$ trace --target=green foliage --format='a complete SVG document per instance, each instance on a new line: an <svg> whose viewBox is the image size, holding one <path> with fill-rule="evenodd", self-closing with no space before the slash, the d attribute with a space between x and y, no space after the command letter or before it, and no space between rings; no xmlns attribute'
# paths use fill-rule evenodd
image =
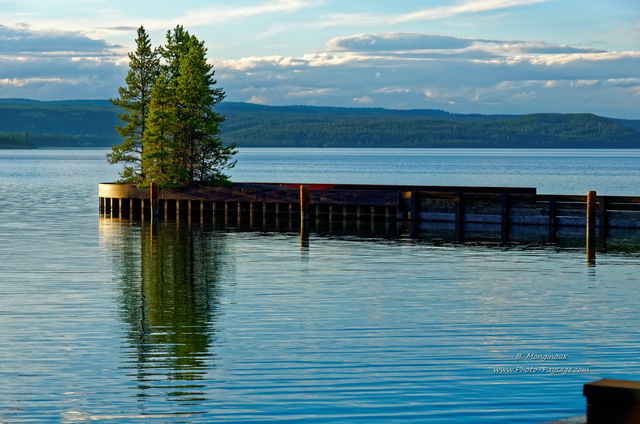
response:
<svg viewBox="0 0 640 424"><path fill-rule="evenodd" d="M142 159L142 165L146 172L147 180L157 182L161 187L170 188L176 188L183 177L175 167L172 157L172 153L176 148L171 134L174 130L175 122L177 114L171 98L170 81L166 71L162 71L151 91L151 100L149 109L148 126L143 141L145 149Z"/></svg>
<svg viewBox="0 0 640 424"><path fill-rule="evenodd" d="M234 146L223 146L219 137L220 123L225 119L211 109L225 97L223 90L215 86L213 67L207 63L204 43L188 33L182 26L178 26L172 31L167 31L167 44L156 51L164 60L164 64L159 64L142 27L138 33L138 49L135 55L130 55L131 63L127 89L121 88L119 102L112 102L128 111L120 116L126 124L117 130L124 138L124 142L118 146L114 146L108 158L111 163L122 162L126 164L123 177L129 181L144 185L155 183L164 188L224 183L229 178L222 172L236 165L231 159L235 153ZM145 100L141 100L143 88L130 89L141 81L139 64L153 62L154 66L144 68L155 72L153 81L145 79ZM134 61L143 56L147 59Z"/></svg>
<svg viewBox="0 0 640 424"><path fill-rule="evenodd" d="M119 107L123 112L118 115L124 125L116 126L117 133L124 139L121 144L112 146L112 151L107 154L107 159L110 164L125 163L124 169L121 173L122 182L140 182L144 180L144 170L142 166L143 146L142 142L146 129L150 101L151 89L159 74L160 63L157 51L152 48L151 42L142 25L137 32L136 44L137 48L135 52L129 53L129 62L130 68L125 79L126 86L118 88L119 98L109 99L113 105Z"/></svg>

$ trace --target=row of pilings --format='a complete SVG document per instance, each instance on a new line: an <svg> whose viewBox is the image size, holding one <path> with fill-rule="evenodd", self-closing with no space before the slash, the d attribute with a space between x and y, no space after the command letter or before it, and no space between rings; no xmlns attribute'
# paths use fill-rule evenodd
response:
<svg viewBox="0 0 640 424"><path fill-rule="evenodd" d="M640 229L640 197L599 196L593 191L583 195L558 195L538 194L535 188L410 186L323 184L241 183L225 187L203 187L184 190L163 190L156 187L142 188L124 184L99 184L99 211L106 216L135 220L156 219L255 227L296 228L300 225L325 226L344 225L351 221L368 228L384 228L386 232L393 232L397 226L408 223L415 229L423 226L452 225L459 240L463 239L465 234L480 226L493 229L506 243L516 227L533 227L546 229L549 242L554 243L561 228L582 228L586 235L588 260L595 257L596 248L602 249L602 241L612 229Z"/></svg>

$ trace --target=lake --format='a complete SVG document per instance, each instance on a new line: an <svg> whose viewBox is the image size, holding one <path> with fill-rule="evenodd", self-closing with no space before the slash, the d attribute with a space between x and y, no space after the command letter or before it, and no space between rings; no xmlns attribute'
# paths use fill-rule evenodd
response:
<svg viewBox="0 0 640 424"><path fill-rule="evenodd" d="M586 266L584 248L542 244L450 243L400 233L396 236L333 232L311 233L308 244L301 246L298 232L243 231L180 223L139 223L98 216L97 183L116 180L118 167L106 164L105 150L45 149L0 153L0 423L136 423L280 422L295 423L536 423L585 413L582 384L602 378L636 379L640 371L638 318L640 249L633 247L598 253L597 266ZM242 149L232 176L235 181L272 182L528 186L549 194L583 194L592 189L603 195L640 195L640 152L634 150Z"/></svg>

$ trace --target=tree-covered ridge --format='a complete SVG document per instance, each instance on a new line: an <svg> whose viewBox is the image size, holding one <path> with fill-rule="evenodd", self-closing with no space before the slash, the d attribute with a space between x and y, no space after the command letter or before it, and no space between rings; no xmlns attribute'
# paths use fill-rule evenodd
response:
<svg viewBox="0 0 640 424"><path fill-rule="evenodd" d="M17 134L21 135L28 134L30 140L40 147L76 147L109 146L120 141L113 128L119 123L117 114L118 109L105 100L63 101L53 101L47 102L19 99L0 99L0 132Z"/></svg>
<svg viewBox="0 0 640 424"><path fill-rule="evenodd" d="M224 128L225 138L241 146L316 147L484 147L507 148L566 147L570 148L591 147L631 148L640 147L640 132L609 119L590 114L538 114L518 116L492 115L458 115L440 111L425 110L409 111L392 111L381 109L302 108L254 107L241 107L225 104L222 109L228 118ZM238 108L235 115L233 108Z"/></svg>
<svg viewBox="0 0 640 424"><path fill-rule="evenodd" d="M351 108L296 106L267 106L242 103L222 102L215 109L227 118L221 125L221 138L226 143L236 142L239 147L261 146L318 147L496 147L640 148L640 120L626 120L605 118L590 114L554 114L510 115L455 114L440 110L394 110L374 108ZM110 146L121 141L113 128L120 123L117 116L118 110L106 100L86 101L41 102L0 98L0 132L23 134L27 131L31 140L38 146Z"/></svg>

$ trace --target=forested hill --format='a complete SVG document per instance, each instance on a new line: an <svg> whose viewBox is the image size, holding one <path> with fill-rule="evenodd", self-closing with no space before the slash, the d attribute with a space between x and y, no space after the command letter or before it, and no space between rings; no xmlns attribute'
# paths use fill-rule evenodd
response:
<svg viewBox="0 0 640 424"><path fill-rule="evenodd" d="M640 148L640 120L622 120L605 118L590 114L551 114L505 115L454 114L439 110L394 110L374 108L354 108L287 106L274 107L242 103L222 102L215 110L225 116L222 137L225 143L235 142L240 147L450 147L605 148ZM15 99L0 99L0 145L19 147L20 143L42 146L108 146L121 141L113 128L121 123L117 116L118 110L105 100L44 102Z"/></svg>

